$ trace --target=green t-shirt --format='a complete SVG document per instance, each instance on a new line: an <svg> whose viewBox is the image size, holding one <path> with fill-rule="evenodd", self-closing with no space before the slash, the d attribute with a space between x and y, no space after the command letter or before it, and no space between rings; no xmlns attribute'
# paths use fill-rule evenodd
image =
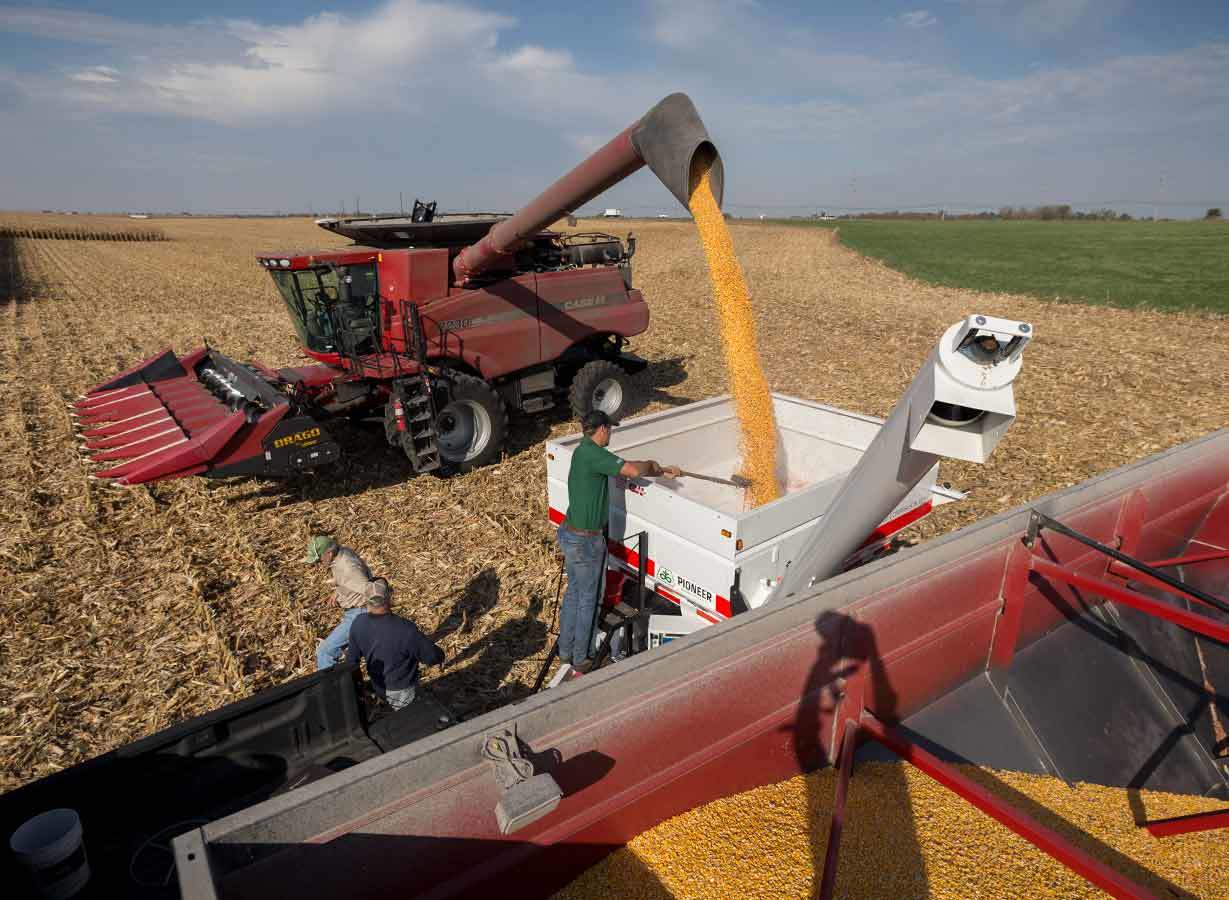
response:
<svg viewBox="0 0 1229 900"><path fill-rule="evenodd" d="M568 478L569 506L565 521L574 528L587 531L599 531L606 526L608 519L608 477L618 475L624 463L622 459L608 450L599 446L586 436L573 453Z"/></svg>

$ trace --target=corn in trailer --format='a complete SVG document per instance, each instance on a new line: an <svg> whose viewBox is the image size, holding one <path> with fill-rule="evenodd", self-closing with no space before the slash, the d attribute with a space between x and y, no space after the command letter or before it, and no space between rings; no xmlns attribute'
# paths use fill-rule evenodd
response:
<svg viewBox="0 0 1229 900"><path fill-rule="evenodd" d="M778 476L786 491L781 498L749 510L743 489L699 479L613 479L608 530L609 565L624 575L635 575L657 597L676 607L682 618L655 616L647 623L650 646L761 605L774 596L788 596L874 554L898 532L929 514L934 507L964 496L936 483L940 457L985 463L1016 415L1013 388L1033 328L1027 323L973 314L947 329L885 421L774 393L773 403L778 432ZM624 459L653 459L725 478L740 466L740 425L732 399L719 398L628 421L613 431L610 448ZM567 483L572 451L583 438L577 434L547 443L549 515L553 523L562 523L568 507Z"/></svg>
<svg viewBox="0 0 1229 900"><path fill-rule="evenodd" d="M189 829L173 841L180 889L189 900L283 897L485 897L512 889L517 896L546 896L635 835L700 804L841 761L852 763L884 744L1115 896L1149 896L1122 874L1131 866L1111 853L1108 867L1016 808L953 776L952 760L1114 786L1174 791L1229 800L1219 724L1229 699L1229 617L1223 610L1229 586L1229 436L1227 429L845 573L677 642L453 727L232 815ZM550 775L562 793L554 809L510 835L502 833L495 812L512 788L483 748L512 732L533 776ZM1226 824L1224 815L1145 823L1156 837ZM876 825L849 820L845 829ZM857 756L840 752L863 742Z"/></svg>

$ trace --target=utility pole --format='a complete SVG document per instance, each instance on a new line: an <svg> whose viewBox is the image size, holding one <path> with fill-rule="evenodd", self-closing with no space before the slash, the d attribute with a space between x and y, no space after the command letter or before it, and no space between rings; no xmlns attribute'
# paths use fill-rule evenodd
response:
<svg viewBox="0 0 1229 900"><path fill-rule="evenodd" d="M405 214L404 207L404 203L403 192L399 192L399 197L400 213L403 218Z"/></svg>
<svg viewBox="0 0 1229 900"><path fill-rule="evenodd" d="M360 197L356 193L355 214L356 218L360 213Z"/></svg>

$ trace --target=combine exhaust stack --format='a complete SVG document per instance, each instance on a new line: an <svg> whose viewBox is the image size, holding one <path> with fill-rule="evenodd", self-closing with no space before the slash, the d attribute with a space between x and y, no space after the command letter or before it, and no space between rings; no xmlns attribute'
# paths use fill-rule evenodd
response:
<svg viewBox="0 0 1229 900"><path fill-rule="evenodd" d="M94 475L121 486L187 476L274 475L304 469L337 459L338 447L311 417L295 414L291 399L277 389L277 373L241 365L210 348L201 348L178 359L170 349L91 389L71 407L83 440L82 451L93 463L108 465Z"/></svg>

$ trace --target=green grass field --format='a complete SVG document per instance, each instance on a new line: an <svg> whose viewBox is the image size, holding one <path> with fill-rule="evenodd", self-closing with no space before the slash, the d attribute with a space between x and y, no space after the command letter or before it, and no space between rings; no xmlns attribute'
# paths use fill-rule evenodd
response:
<svg viewBox="0 0 1229 900"><path fill-rule="evenodd" d="M1154 222L932 221L851 220L817 223L782 220L787 223L839 228L842 243L911 276L937 284L1119 306L1229 313L1229 222Z"/></svg>

